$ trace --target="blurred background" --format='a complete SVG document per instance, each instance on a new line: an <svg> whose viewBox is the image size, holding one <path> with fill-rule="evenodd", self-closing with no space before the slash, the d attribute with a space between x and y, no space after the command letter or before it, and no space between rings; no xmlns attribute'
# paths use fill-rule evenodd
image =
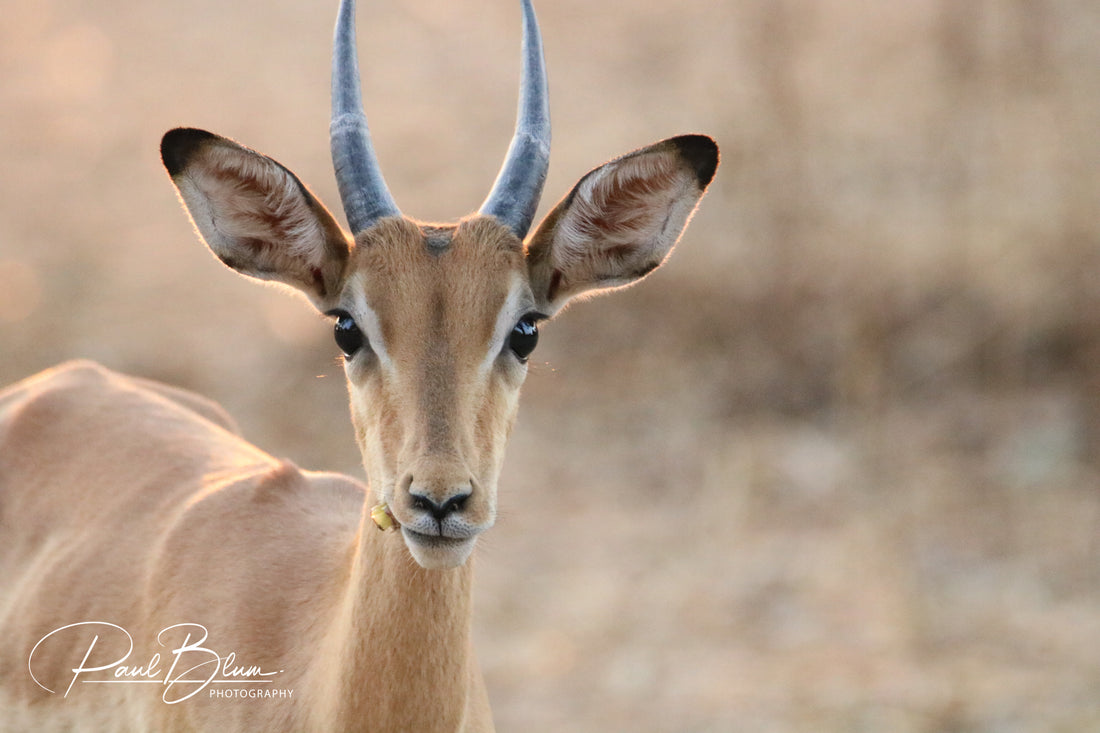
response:
<svg viewBox="0 0 1100 733"><path fill-rule="evenodd" d="M915 0L899 3L846 0L542 0L539 5L551 79L555 148L543 212L595 164L663 137L699 130L719 139L724 165L673 259L639 287L576 306L543 329L502 480L501 518L478 552L476 638L500 731L1100 731L1100 5L1091 0ZM194 389L223 402L257 445L306 467L362 474L347 417L344 382L329 324L298 298L248 282L221 266L195 238L158 161L159 136L177 124L209 128L267 153L292 169L332 207L339 205L328 155L328 69L335 0L181 0L171 3L112 0L3 1L0 29L0 381L6 383L73 356ZM366 104L383 169L402 210L423 219L452 220L480 205L511 137L518 74L519 8L513 0L389 2L362 0L358 19Z"/></svg>

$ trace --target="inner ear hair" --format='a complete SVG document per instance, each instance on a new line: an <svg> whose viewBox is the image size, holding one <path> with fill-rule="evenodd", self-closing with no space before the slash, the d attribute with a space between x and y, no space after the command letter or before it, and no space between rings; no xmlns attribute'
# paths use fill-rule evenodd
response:
<svg viewBox="0 0 1100 733"><path fill-rule="evenodd" d="M585 175L539 226L527 245L529 273L541 308L552 314L569 300L586 293L624 286L640 280L662 264L675 246L714 175L719 161L717 146L711 138L701 135L687 135L665 140L612 160Z"/></svg>
<svg viewBox="0 0 1100 733"><path fill-rule="evenodd" d="M181 129L168 132L162 142L162 158L199 234L214 254L226 265L249 277L281 282L303 291L322 311L341 282L350 251L350 240L326 208L290 170L276 161L225 138L201 130Z"/></svg>

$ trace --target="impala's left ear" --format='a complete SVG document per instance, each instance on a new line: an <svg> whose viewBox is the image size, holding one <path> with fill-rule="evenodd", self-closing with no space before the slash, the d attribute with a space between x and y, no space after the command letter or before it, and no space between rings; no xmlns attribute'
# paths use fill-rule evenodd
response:
<svg viewBox="0 0 1100 733"><path fill-rule="evenodd" d="M719 165L718 145L711 138L701 135L686 135L665 140L612 161L588 173L544 219L526 245L530 281L539 308L547 315L553 315L571 299L586 292L625 286L640 279L664 262L682 233Z"/></svg>

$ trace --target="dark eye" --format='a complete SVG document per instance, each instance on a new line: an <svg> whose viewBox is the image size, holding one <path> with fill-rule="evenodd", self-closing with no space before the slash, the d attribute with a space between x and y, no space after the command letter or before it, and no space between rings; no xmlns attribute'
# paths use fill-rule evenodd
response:
<svg viewBox="0 0 1100 733"><path fill-rule="evenodd" d="M525 362L536 346L538 341L537 316L530 314L523 317L514 327L509 337L508 346L515 355L521 362Z"/></svg>
<svg viewBox="0 0 1100 733"><path fill-rule="evenodd" d="M346 357L350 358L365 345L366 339L349 313L340 310L328 313L336 318L334 329L335 341Z"/></svg>

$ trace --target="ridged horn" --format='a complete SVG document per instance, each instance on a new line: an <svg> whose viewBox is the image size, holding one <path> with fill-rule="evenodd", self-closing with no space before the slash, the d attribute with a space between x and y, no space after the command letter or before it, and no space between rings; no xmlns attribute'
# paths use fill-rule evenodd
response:
<svg viewBox="0 0 1100 733"><path fill-rule="evenodd" d="M381 217L399 216L400 212L385 183L372 145L366 117L363 110L356 44L354 0L342 0L335 29L332 74L332 116L330 128L331 152L338 186L344 210L353 234L363 231Z"/></svg>
<svg viewBox="0 0 1100 733"><path fill-rule="evenodd" d="M520 85L520 95L515 132L504 163L492 188L479 213L495 217L510 228L521 240L525 238L534 218L548 170L551 136L547 79L541 37L531 0L522 0L523 16L522 70Z"/></svg>

